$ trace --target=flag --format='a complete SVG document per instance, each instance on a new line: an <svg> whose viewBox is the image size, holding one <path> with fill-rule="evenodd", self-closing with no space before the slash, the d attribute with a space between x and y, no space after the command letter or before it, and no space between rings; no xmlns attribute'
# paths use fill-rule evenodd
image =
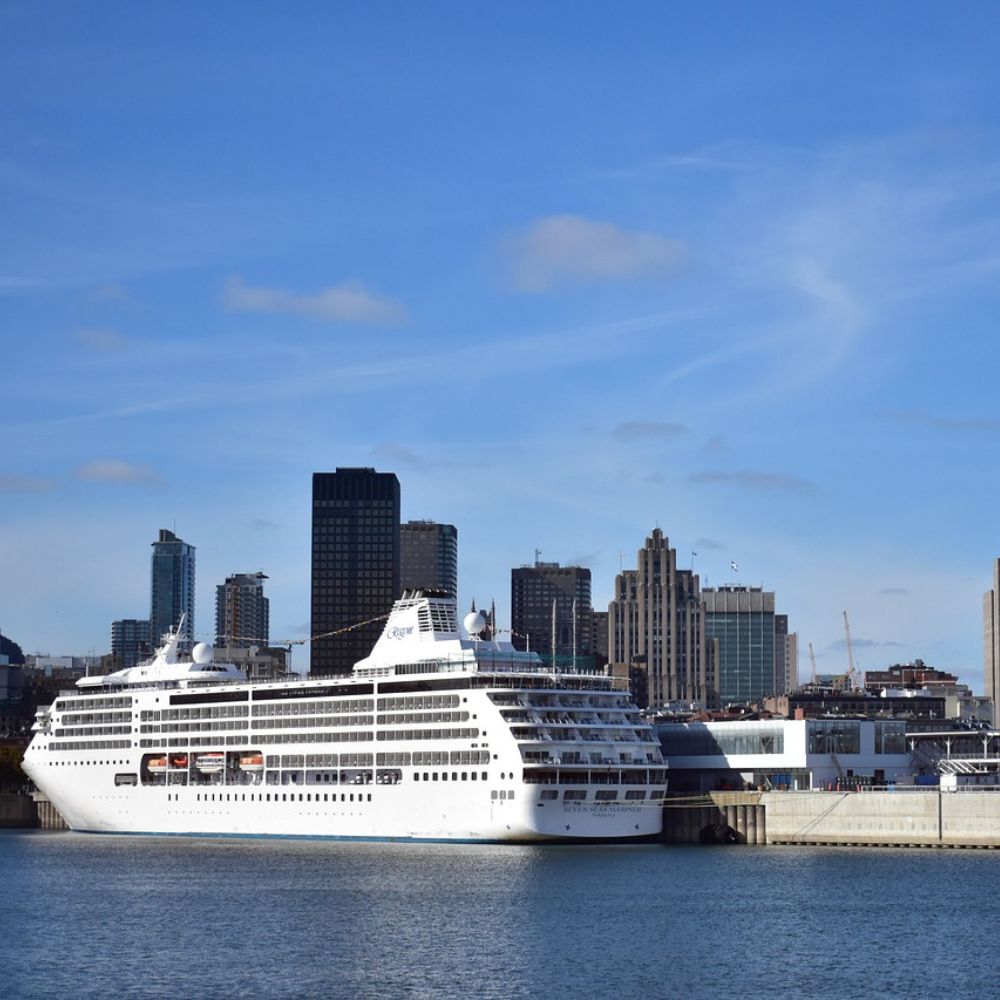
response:
<svg viewBox="0 0 1000 1000"><path fill-rule="evenodd" d="M739 567L737 563L735 561L731 561L731 569L734 573L739 571Z"/></svg>

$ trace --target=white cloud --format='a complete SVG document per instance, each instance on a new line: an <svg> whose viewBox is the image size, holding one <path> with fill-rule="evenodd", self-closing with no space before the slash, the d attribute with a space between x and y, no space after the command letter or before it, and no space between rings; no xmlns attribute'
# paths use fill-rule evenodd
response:
<svg viewBox="0 0 1000 1000"><path fill-rule="evenodd" d="M405 317L405 309L398 303L386 297L380 297L368 291L359 281L348 281L311 295L298 294L282 289L247 286L239 275L227 279L223 297L226 308L233 311L297 315L329 322L386 325L401 322Z"/></svg>
<svg viewBox="0 0 1000 1000"><path fill-rule="evenodd" d="M159 481L157 476L149 468L113 459L96 459L85 464L77 469L75 475L80 479L85 481L137 485L149 485Z"/></svg>
<svg viewBox="0 0 1000 1000"><path fill-rule="evenodd" d="M683 245L654 233L626 229L609 222L596 221L573 215L555 215L542 218L505 240L505 248L510 275L515 288L530 293L544 292L559 284L601 281L616 281L667 276L675 272L685 256Z"/></svg>

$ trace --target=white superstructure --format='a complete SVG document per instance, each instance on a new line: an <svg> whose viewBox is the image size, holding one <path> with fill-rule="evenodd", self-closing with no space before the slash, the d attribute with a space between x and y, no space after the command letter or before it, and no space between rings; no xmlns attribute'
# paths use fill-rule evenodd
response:
<svg viewBox="0 0 1000 1000"><path fill-rule="evenodd" d="M643 838L659 833L666 774L657 737L625 693L613 690L609 678L592 672L556 671L507 642L478 639L459 629L453 599L414 591L396 603L374 651L346 677L249 683L236 668L211 663L210 651L196 646L192 662L178 659L176 635L170 634L152 662L102 678L87 678L38 714L23 768L75 830L108 832L485 841L532 841Z"/></svg>

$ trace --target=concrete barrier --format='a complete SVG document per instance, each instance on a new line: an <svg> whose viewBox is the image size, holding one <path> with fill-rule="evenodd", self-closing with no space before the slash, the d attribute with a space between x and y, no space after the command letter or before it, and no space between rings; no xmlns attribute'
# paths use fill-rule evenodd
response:
<svg viewBox="0 0 1000 1000"><path fill-rule="evenodd" d="M865 792L716 792L666 800L662 840L667 843L820 844L839 845L1000 848L1000 792L979 790L944 792L934 789L903 791Z"/></svg>

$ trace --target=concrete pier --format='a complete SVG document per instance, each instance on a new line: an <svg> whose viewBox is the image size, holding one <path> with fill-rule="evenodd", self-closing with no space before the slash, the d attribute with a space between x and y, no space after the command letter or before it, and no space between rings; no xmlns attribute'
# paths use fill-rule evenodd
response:
<svg viewBox="0 0 1000 1000"><path fill-rule="evenodd" d="M37 826L42 829L55 830L67 830L68 826L62 816L48 798L43 793L36 791L32 794L37 813Z"/></svg>
<svg viewBox="0 0 1000 1000"><path fill-rule="evenodd" d="M973 789L955 792L941 791L935 788L869 792L715 792L669 798L664 805L663 843L820 844L833 845L1000 848L1000 791Z"/></svg>

